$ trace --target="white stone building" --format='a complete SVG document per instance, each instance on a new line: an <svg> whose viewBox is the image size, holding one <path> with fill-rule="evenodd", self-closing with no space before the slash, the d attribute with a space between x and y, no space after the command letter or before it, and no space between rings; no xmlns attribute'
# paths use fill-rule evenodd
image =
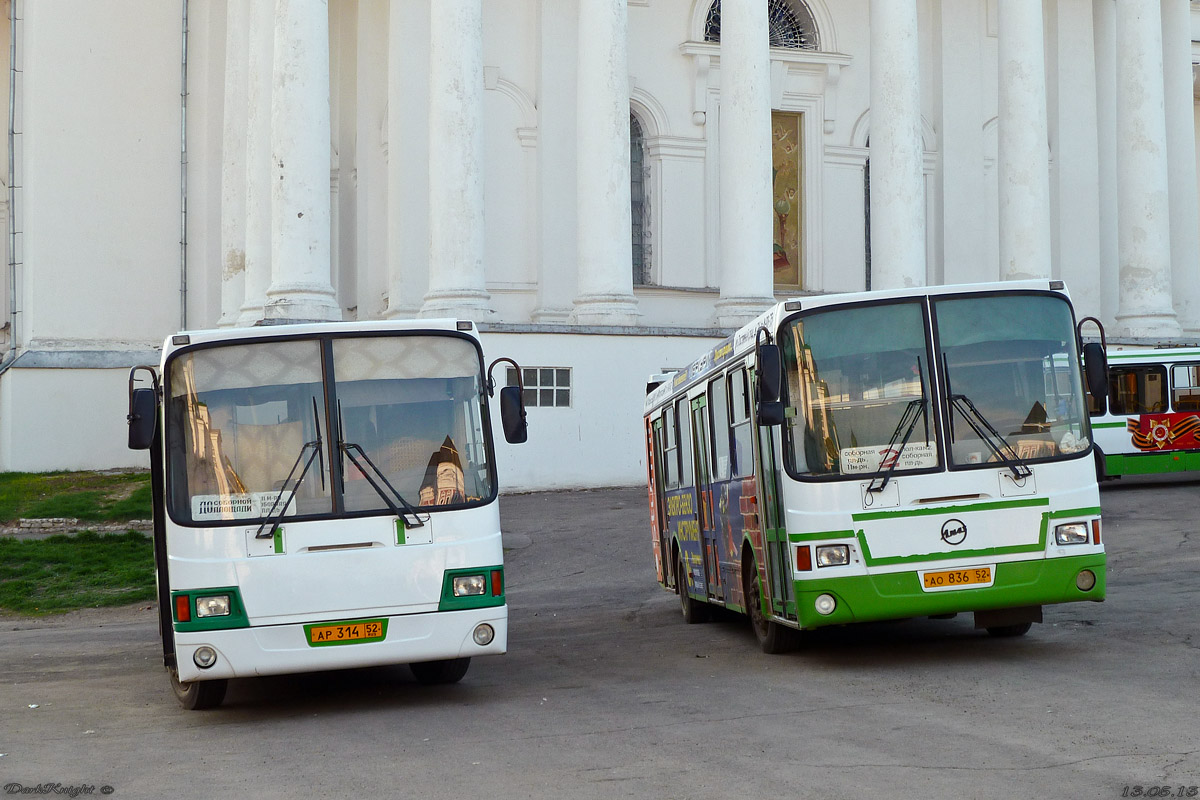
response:
<svg viewBox="0 0 1200 800"><path fill-rule="evenodd" d="M145 455L124 450L127 368L157 361L156 344L178 329L253 324L262 320L471 317L480 323L490 355L508 355L539 372L529 445L501 449L502 483L510 489L635 484L645 469L639 413L647 374L680 365L776 298L812 293L1039 276L1066 280L1082 315L1097 315L1118 337L1143 339L1200 339L1200 249L1193 74L1200 10L1186 0L724 0L489 0L3 0L10 122L0 376L0 470L142 466Z"/></svg>

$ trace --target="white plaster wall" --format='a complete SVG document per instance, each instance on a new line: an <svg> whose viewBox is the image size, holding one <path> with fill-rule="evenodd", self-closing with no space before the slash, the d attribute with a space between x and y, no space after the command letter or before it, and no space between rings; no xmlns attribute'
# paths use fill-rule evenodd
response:
<svg viewBox="0 0 1200 800"><path fill-rule="evenodd" d="M182 25L179 4L150 0L78 3L71 0L41 0L25 4L25 105L23 218L25 275L23 304L23 339L46 342L111 340L145 342L160 340L163 331L177 325L180 248L180 62Z"/></svg>
<svg viewBox="0 0 1200 800"><path fill-rule="evenodd" d="M481 338L488 363L501 356L513 358L524 367L572 367L573 408L528 408L529 440L522 445L508 445L497 431L497 465L502 491L588 487L641 485L646 479L642 412L647 377L668 367L685 367L720 339L677 336L630 336L485 333ZM497 369L497 386L505 383L501 364ZM493 399L493 415L499 419L498 402Z"/></svg>
<svg viewBox="0 0 1200 800"><path fill-rule="evenodd" d="M21 336L49 347L155 345L179 323L179 110L180 4L161 0L26 0L22 219L25 233ZM486 172L487 279L499 323L560 322L576 294L576 96L577 4L559 0L489 0L484 5ZM340 0L329 5L337 38L334 93L340 220L337 251L339 302L364 320L386 314L385 292L399 288L397 303L417 308L428 284L428 29L430 0ZM642 325L699 328L710 324L715 300L716 113L702 121L693 112L716 109L708 85L698 85L694 59L679 51L709 0L649 0L628 6L630 89L649 137L652 268L661 287L636 288ZM956 282L996 278L995 116L997 103L996 0L920 1L922 106L929 156L930 274ZM640 404L646 373L690 361L707 343L692 337L486 334L489 355L513 355L524 364L576 366L576 409L532 409L531 443L519 449L498 444L506 486L635 484L641 480ZM1082 315L1097 314L1105 287L1095 265L1102 235L1092 198L1100 192L1089 135L1095 77L1082 33L1093 24L1088 0L1046 0L1054 192L1055 275L1067 278ZM824 97L815 157L804 166L820 182L814 286L827 291L862 289L864 251L862 168L869 122L869 0L809 0L831 23L839 50L850 58ZM124 371L15 370L0 378L0 467L17 468L124 464ZM225 4L216 0L190 2L188 133L189 325L211 326L220 314L220 186ZM57 437L44 447L30 431L50 430L45 418L103 417L103 434ZM391 14L402 15L395 53L388 54ZM99 394L120 413L85 411ZM1200 9L1193 4L1193 30L1200 30Z"/></svg>
<svg viewBox="0 0 1200 800"><path fill-rule="evenodd" d="M56 369L14 369L6 373L0 384L0 470L38 471L149 467L149 457L145 451L130 451L127 446L128 370Z"/></svg>

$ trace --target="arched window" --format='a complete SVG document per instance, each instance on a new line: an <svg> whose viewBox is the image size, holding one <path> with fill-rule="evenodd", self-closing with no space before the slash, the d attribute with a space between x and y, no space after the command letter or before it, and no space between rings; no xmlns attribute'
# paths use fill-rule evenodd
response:
<svg viewBox="0 0 1200 800"><path fill-rule="evenodd" d="M630 118L630 163L632 268L634 285L646 285L650 283L650 256L648 216L649 210L646 188L647 165L645 157L644 136L641 124L637 117L631 111Z"/></svg>
<svg viewBox="0 0 1200 800"><path fill-rule="evenodd" d="M770 47L812 50L820 50L817 28L811 12L801 0L767 0L768 6L769 34ZM714 0L709 10L705 25L704 38L706 42L720 42L721 0Z"/></svg>

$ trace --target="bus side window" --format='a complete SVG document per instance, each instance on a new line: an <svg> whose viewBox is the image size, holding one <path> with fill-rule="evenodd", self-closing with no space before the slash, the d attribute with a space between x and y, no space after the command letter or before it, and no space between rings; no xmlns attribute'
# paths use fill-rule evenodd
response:
<svg viewBox="0 0 1200 800"><path fill-rule="evenodd" d="M676 488L679 484L678 451L678 444L676 435L675 414L674 407L667 407L663 412L663 427L665 432L663 468L665 469L665 485L669 488Z"/></svg>
<svg viewBox="0 0 1200 800"><path fill-rule="evenodd" d="M1172 366L1172 403L1175 411L1183 412L1188 411L1200 411L1200 364L1184 364Z"/></svg>
<svg viewBox="0 0 1200 800"><path fill-rule="evenodd" d="M1111 413L1115 415L1150 413L1161 413L1167 411L1167 398L1166 393L1167 375L1165 367L1160 366L1142 365L1141 366L1110 367L1110 393Z"/></svg>
<svg viewBox="0 0 1200 800"><path fill-rule="evenodd" d="M694 479L692 467L692 448L689 418L689 408L687 398L683 397L676 401L674 409L675 420L677 424L679 463L679 485L683 487L691 487L694 483Z"/></svg>
<svg viewBox="0 0 1200 800"><path fill-rule="evenodd" d="M721 377L709 382L708 388L712 445L712 479L718 481L728 480L731 474L731 449L727 391L725 382Z"/></svg>
<svg viewBox="0 0 1200 800"><path fill-rule="evenodd" d="M740 368L730 374L728 379L730 392L730 407L733 436L733 473L735 477L747 477L753 474L752 432L750 422L750 395L748 391L746 369Z"/></svg>

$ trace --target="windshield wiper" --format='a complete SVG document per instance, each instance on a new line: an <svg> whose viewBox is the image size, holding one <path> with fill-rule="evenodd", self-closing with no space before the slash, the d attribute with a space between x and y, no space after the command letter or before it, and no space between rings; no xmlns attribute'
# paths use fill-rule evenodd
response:
<svg viewBox="0 0 1200 800"><path fill-rule="evenodd" d="M323 491L325 487L323 455L323 444L315 396L313 399L314 425L316 432L316 439L303 445L288 475L285 479L281 491L277 494L269 512L256 533L256 538L263 539L273 537L275 529L286 513L314 459L320 459L320 473ZM279 501L305 454L311 447L314 451L308 458L292 486L287 501L280 506Z"/></svg>
<svg viewBox="0 0 1200 800"><path fill-rule="evenodd" d="M421 519L416 509L404 499L359 444L345 441L342 424L341 405L339 400L338 407L339 437L339 450L357 467L369 484L395 515L403 520L406 526L411 528L422 527L425 521ZM360 460L355 455L356 451L398 502L399 506L387 494Z"/></svg>
<svg viewBox="0 0 1200 800"><path fill-rule="evenodd" d="M1018 480L1032 475L1032 470L1007 441L964 394L953 394L948 396L953 410L957 410L979 438L986 443L997 459L1011 470L1014 480Z"/></svg>
<svg viewBox="0 0 1200 800"><path fill-rule="evenodd" d="M918 419L927 415L926 401L923 397L912 400L908 403L883 453L877 469L881 474L876 476L867 487L867 492L881 492L887 485L893 472L897 469L901 455L915 428ZM899 447L893 448L899 438ZM928 433L925 440L928 441Z"/></svg>

